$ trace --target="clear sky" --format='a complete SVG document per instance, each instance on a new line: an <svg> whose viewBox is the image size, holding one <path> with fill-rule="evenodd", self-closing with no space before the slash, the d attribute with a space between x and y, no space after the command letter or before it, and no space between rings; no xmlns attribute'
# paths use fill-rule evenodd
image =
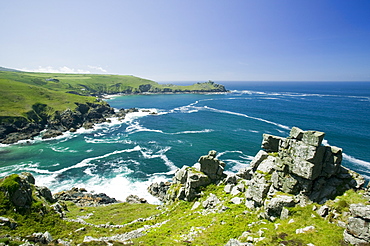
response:
<svg viewBox="0 0 370 246"><path fill-rule="evenodd" d="M128 74L159 81L236 81L370 81L370 0L175 0L65 0L61 1L43 0L0 0L0 66L32 71L104 73L115 74Z"/></svg>

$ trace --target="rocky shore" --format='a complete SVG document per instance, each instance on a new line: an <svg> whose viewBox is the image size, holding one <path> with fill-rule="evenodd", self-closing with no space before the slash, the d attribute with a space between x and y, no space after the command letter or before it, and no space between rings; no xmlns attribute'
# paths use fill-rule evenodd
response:
<svg viewBox="0 0 370 246"><path fill-rule="evenodd" d="M22 225L16 218L22 218L16 214L29 214L36 213L45 217L55 213L59 219L84 226L70 233L85 234L82 245L104 245L127 244L134 245L133 241L153 233L157 237L168 234L175 226L189 223L193 220L208 221L208 224L192 226L186 234L182 228L172 240L178 245L187 245L202 237L207 230L224 226L230 230L240 227L238 236L229 236L223 245L322 245L309 243L304 244L284 231L279 231L283 224L294 229L295 235L307 234L313 238L329 232L322 231L323 225L297 224L293 218L321 223L333 224L332 228L340 228L342 237L341 242L334 242L330 245L370 245L370 190L362 176L342 166L342 149L332 146L322 146L325 133L317 131L305 131L293 126L287 138L263 134L262 148L253 159L249 167L241 169L237 173L226 175L224 171L225 163L217 158L217 152L212 150L207 155L201 156L195 166L184 166L177 170L171 182L154 183L148 187L149 193L159 198L163 203L155 215L136 219L123 224L113 224L109 222L97 224L86 221L95 215L95 211L74 219L69 217L69 204L86 209L86 207L112 206L121 202L102 193L96 194L89 192L82 188L74 188L70 190L52 194L48 188L36 186L34 177L30 173L14 174L0 180L0 195L2 199L0 209L0 228L6 228L11 232ZM25 238L16 238L26 245L41 244L76 245L72 238L68 241L46 231L37 231ZM147 204L145 200L134 195L130 195L123 204L137 204L138 206ZM117 230L116 234L92 236L92 229L87 228ZM342 198L350 191L359 196L350 203ZM274 238L266 238L268 228L259 225L272 226L276 232ZM255 218L247 224L238 224L238 218ZM299 214L301 209L308 211L308 215ZM216 231L213 238L225 231ZM154 245L152 244L138 243L138 245ZM211 187L212 192L207 191L207 187ZM8 240L16 239L7 236ZM228 215L232 220L228 222ZM254 232L255 227L260 228Z"/></svg>
<svg viewBox="0 0 370 246"><path fill-rule="evenodd" d="M342 149L332 146L322 146L325 133L317 131L304 131L296 127L293 127L288 138L279 137L267 134L263 134L262 148L253 159L249 167L241 169L238 173L226 176L223 171L226 164L217 159L215 151L210 151L208 155L199 158L200 168L184 166L175 173L171 183L155 183L148 187L149 193L166 203L171 203L179 200L194 201L202 195L201 188L213 183L218 185L224 184L224 192L235 196L230 202L237 204L245 204L246 208L260 212L259 217L267 220L274 221L278 218L283 219L289 218L289 207L304 206L314 203L322 204L341 195L346 191L351 189L356 190L364 189L365 179L357 173L342 166ZM344 238L347 243L358 245L368 245L370 241L370 205L358 204L352 204L350 208L351 216L347 222L339 221L340 224L345 225ZM211 196L202 204L195 202L194 208L202 205L204 209L211 208L223 211L221 199L216 196ZM329 216L329 207L322 207L317 213L324 217ZM227 245L246 245L234 240ZM236 196L243 193L243 197ZM335 214L339 211L330 211Z"/></svg>
<svg viewBox="0 0 370 246"><path fill-rule="evenodd" d="M57 111L54 115L50 116L45 113L47 106L45 105L40 105L34 108L37 115L37 120L32 121L26 120L24 118L16 120L11 123L2 123L0 126L0 143L5 144L10 144L15 143L21 140L30 140L37 136L40 136L44 139L56 137L67 131L73 132L82 127L87 129L91 128L96 124L105 122L109 122L109 118L115 117L120 119L124 118L126 114L139 111L135 108L127 109L120 109L117 113L108 103L87 103L85 104L77 104L76 110L67 109L61 113Z"/></svg>

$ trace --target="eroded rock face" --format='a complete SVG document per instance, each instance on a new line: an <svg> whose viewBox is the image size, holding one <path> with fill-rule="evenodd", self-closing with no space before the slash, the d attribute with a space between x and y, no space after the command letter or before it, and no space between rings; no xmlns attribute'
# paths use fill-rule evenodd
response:
<svg viewBox="0 0 370 246"><path fill-rule="evenodd" d="M207 175L212 181L216 181L221 179L225 177L223 171L224 171L225 163L221 161L216 158L217 152L213 150L211 150L208 155L204 156L201 156L199 160L198 161L200 164L200 171Z"/></svg>
<svg viewBox="0 0 370 246"><path fill-rule="evenodd" d="M15 174L8 176L1 180L3 184L0 190L0 192L4 192L5 196L7 196L14 206L17 208L27 209L30 208L35 199L33 197L33 191L35 191L35 195L39 198L45 200L49 202L53 202L55 201L52 195L50 190L46 187L41 187L35 186L35 180L32 174L27 172L24 172L19 175Z"/></svg>
<svg viewBox="0 0 370 246"><path fill-rule="evenodd" d="M161 182L159 183L152 183L147 189L149 193L155 197L156 197L161 201L165 201L166 197L167 190L170 188L171 183L169 182Z"/></svg>
<svg viewBox="0 0 370 246"><path fill-rule="evenodd" d="M168 185L163 185L166 183L155 183L151 184L148 188L149 193L158 198L162 201L166 202L170 201L179 200L192 201L199 196L199 188L204 187L212 183L216 183L226 177L226 176L223 172L225 165L226 164L216 158L217 152L213 150L207 155L203 156L199 158L199 162L200 166L199 169L195 167L184 166L176 171L171 183Z"/></svg>
<svg viewBox="0 0 370 246"><path fill-rule="evenodd" d="M263 134L262 146L264 150L259 151L250 164L249 168L240 171L236 176L243 177L248 177L248 186L246 190L246 205L251 208L265 204L274 204L266 202L265 199L270 199L278 191L294 195L296 196L295 203L299 203L301 199L322 203L329 199L341 194L348 189L359 189L364 185L365 181L362 176L346 168L341 166L342 156L342 151L339 147L321 145L326 133L315 131L304 131L294 126L290 131L290 136L286 138L278 137L267 134ZM276 209L269 208L268 214Z"/></svg>
<svg viewBox="0 0 370 246"><path fill-rule="evenodd" d="M356 204L350 204L350 210L352 217L349 217L347 227L343 234L345 241L351 244L356 245L368 245L370 242L370 205Z"/></svg>
<svg viewBox="0 0 370 246"><path fill-rule="evenodd" d="M115 203L119 202L114 198L110 197L104 193L98 193L98 194L87 192L87 190L83 188L77 188L75 187L68 191L64 191L54 194L54 198L59 201L71 201L80 206L98 206L98 205Z"/></svg>

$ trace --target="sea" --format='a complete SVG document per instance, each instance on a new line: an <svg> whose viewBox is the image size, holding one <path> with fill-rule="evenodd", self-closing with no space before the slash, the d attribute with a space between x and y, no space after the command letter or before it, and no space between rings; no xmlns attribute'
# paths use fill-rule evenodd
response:
<svg viewBox="0 0 370 246"><path fill-rule="evenodd" d="M191 166L196 164L200 156L207 155L210 150L217 150L217 158L226 163L225 172L236 173L240 168L248 166L255 155L261 148L262 135L266 133L286 137L293 126L306 130L322 131L326 133L323 144L343 148L343 158L342 165L361 174L369 181L370 177L370 82L240 82L220 81L230 92L215 94L164 94L112 96L106 100L115 109L139 108L139 112L130 113L122 120L112 118L110 123L97 124L93 129L80 128L77 132L68 132L56 138L45 140L39 138L10 145L0 145L0 178L13 173L30 172L36 177L36 185L49 187L53 193L77 187L83 187L92 192L103 193L122 201L130 194L135 194L154 204L160 203L146 191L151 183L171 180L176 170L184 165Z"/></svg>

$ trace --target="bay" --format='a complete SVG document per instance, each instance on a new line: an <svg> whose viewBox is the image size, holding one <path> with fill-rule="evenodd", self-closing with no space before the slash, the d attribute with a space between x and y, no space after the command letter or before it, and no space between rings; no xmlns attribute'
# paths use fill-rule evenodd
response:
<svg viewBox="0 0 370 246"><path fill-rule="evenodd" d="M287 137L291 127L296 126L304 130L318 130L326 133L324 144L334 145L343 148L344 154L343 165L360 173L370 179L370 153L367 148L370 137L370 83L366 82L237 82L221 81L231 92L220 94L169 94L116 96L106 101L114 108L140 108L140 112L129 114L123 122L113 118L112 123L99 124L92 130L81 129L75 133L67 133L55 139L47 140L36 139L31 141L7 146L0 145L0 176L26 171L30 172L36 177L37 185L48 186L54 192L69 189L73 187L83 187L96 192L103 192L122 201L130 194L136 194L153 203L159 202L146 192L146 187L153 182L170 180L176 169L183 166L195 164L200 156L207 154L209 150L217 150L218 158L226 162L226 172L235 172L240 168L248 165L260 148L263 133Z"/></svg>

